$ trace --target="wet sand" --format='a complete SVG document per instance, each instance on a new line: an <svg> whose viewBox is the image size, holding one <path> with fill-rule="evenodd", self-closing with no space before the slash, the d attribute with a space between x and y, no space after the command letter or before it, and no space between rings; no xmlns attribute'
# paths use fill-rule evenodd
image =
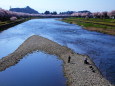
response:
<svg viewBox="0 0 115 86"><path fill-rule="evenodd" d="M14 65L20 61L20 59L21 59L26 55L33 52L34 51L42 51L46 53L55 55L59 57L60 60L61 58L64 62L63 66L65 77L67 77L68 80L67 81L68 86L112 86L100 73L99 71L93 62L88 56L80 55L75 53L70 49L64 46L62 46L52 41L42 37L34 35L34 36L29 37L16 51L7 56L2 58L1 60L0 58L0 71L2 71L9 67ZM84 64L84 59L87 58L89 63L90 64ZM68 59L69 55L71 57L70 62L71 63L68 63Z"/></svg>

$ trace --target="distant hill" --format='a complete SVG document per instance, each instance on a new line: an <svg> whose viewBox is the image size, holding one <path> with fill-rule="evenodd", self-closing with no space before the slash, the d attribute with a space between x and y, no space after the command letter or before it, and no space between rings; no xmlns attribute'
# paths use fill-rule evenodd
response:
<svg viewBox="0 0 115 86"><path fill-rule="evenodd" d="M38 14L38 11L37 11L33 9L28 6L24 8L10 8L10 11L16 12L20 12L33 14Z"/></svg>

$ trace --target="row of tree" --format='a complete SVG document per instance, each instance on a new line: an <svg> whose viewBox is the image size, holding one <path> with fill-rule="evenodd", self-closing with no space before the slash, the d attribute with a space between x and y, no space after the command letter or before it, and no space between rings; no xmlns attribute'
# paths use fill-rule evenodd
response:
<svg viewBox="0 0 115 86"><path fill-rule="evenodd" d="M115 10L114 10L110 12L101 12L89 13L91 12L82 13L78 12L71 14L73 16L87 18L110 18L115 19Z"/></svg>
<svg viewBox="0 0 115 86"><path fill-rule="evenodd" d="M6 10L0 8L0 21L3 21L10 20L11 17L22 18L32 17L41 16L38 14L31 14L27 13L15 12L10 11Z"/></svg>
<svg viewBox="0 0 115 86"><path fill-rule="evenodd" d="M45 11L44 14L49 15L47 14L57 15L57 12L56 11L52 12L48 11Z"/></svg>
<svg viewBox="0 0 115 86"><path fill-rule="evenodd" d="M64 14L69 15L70 15L76 11L67 11L65 12L60 12L59 15L66 15ZM50 11L46 11L42 14L47 14L45 15L49 14L56 15L59 14L55 11L51 12Z"/></svg>
<svg viewBox="0 0 115 86"><path fill-rule="evenodd" d="M16 19L20 18L35 17L39 17L39 16L43 17L46 16L47 18L47 14L49 16L69 16L67 15L72 16L78 17L89 18L111 18L115 19L115 10L114 10L110 12L98 12L92 13L88 11L82 11L76 12L72 11L68 11L66 15L66 12L64 12L59 14L58 15L56 11L52 12L48 11L46 11L42 14L33 14L18 12L14 12L6 10L0 8L0 21L10 20L11 17L17 17L14 19L18 18Z"/></svg>

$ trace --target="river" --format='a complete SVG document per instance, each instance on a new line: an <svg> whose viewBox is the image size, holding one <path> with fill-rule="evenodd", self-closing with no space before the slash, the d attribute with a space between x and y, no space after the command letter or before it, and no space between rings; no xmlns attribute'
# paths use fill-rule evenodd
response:
<svg viewBox="0 0 115 86"><path fill-rule="evenodd" d="M54 19L33 19L8 29L0 33L0 58L6 56L14 51L29 37L33 35L39 35L43 37L47 38L56 42L62 45L66 46L70 48L77 53L87 55L94 61L96 65L100 70L105 77L114 84L115 84L115 36L108 35L96 32L93 32L86 30L79 26L74 24L70 24Z"/></svg>
<svg viewBox="0 0 115 86"><path fill-rule="evenodd" d="M29 54L22 59L19 63L14 66L13 66L2 72L0 72L0 86L66 86L66 79L63 74L63 70L62 65L63 62L60 60L55 56L51 55L41 52L34 52L31 54Z"/></svg>

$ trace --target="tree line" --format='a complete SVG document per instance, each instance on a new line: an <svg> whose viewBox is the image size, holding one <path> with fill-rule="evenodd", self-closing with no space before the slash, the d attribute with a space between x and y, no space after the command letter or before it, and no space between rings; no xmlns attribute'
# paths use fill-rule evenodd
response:
<svg viewBox="0 0 115 86"><path fill-rule="evenodd" d="M53 16L67 16L68 15L74 17L90 18L110 18L115 19L115 10L114 10L110 12L96 12L92 13L88 11L83 11L75 12L73 11L61 12L58 14L55 10L54 12L46 11L44 13L40 14L33 14L18 12L11 12L13 11L5 10L0 8L0 21L4 21L12 19L24 18L33 17L37 17L48 16L46 15L50 16L48 15Z"/></svg>
<svg viewBox="0 0 115 86"><path fill-rule="evenodd" d="M78 12L71 14L73 16L85 18L110 18L115 19L115 10L114 10L110 12L105 12L107 11L103 12L99 12L89 13L91 12L82 13Z"/></svg>
<svg viewBox="0 0 115 86"><path fill-rule="evenodd" d="M1 9L0 7L0 21L4 21L12 19L11 17L22 18L34 17L41 16L38 14L32 14L19 12L14 12L7 10Z"/></svg>

